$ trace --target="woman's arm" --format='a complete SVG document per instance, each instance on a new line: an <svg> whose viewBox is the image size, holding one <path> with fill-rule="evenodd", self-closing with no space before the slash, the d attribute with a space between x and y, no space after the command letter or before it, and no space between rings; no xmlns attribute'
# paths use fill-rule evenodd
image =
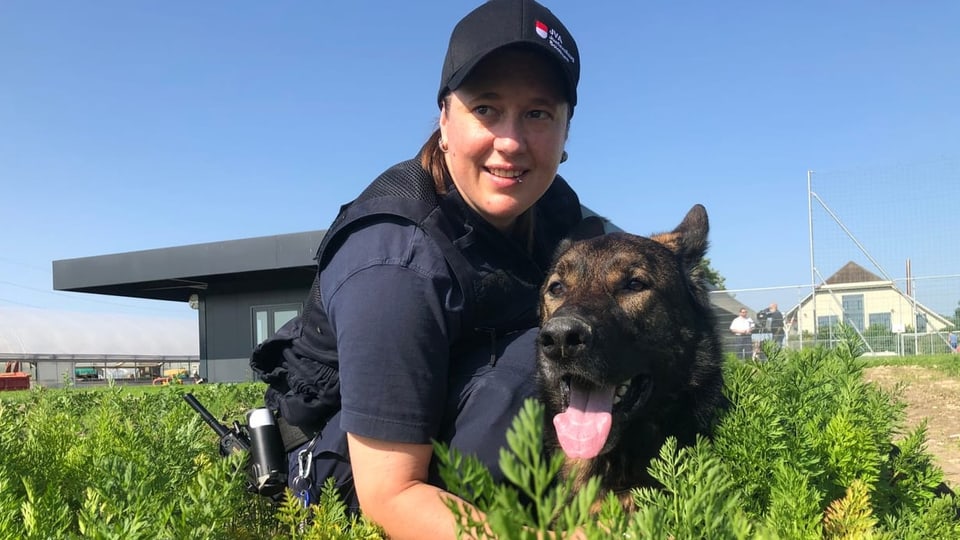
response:
<svg viewBox="0 0 960 540"><path fill-rule="evenodd" d="M348 434L348 441L356 491L364 515L380 525L391 539L452 539L456 538L455 516L444 500L454 499L472 512L475 518L482 518L482 514L466 502L439 488L426 483L429 465L433 451L432 445L421 444L395 443Z"/></svg>
<svg viewBox="0 0 960 540"><path fill-rule="evenodd" d="M429 440L436 438L446 413L451 319L456 320L455 309L459 309L450 272L440 249L414 225L405 222L377 221L352 231L321 275L321 292L330 321L337 337L342 403L341 426L346 433L354 484L363 514L383 527L391 538L455 538L455 517L441 497L445 491L428 483L433 448Z"/></svg>

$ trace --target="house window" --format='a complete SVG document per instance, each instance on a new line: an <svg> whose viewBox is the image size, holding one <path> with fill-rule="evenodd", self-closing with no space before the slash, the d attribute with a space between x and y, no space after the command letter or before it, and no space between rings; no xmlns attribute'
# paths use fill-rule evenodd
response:
<svg viewBox="0 0 960 540"><path fill-rule="evenodd" d="M255 346L272 336L287 322L300 314L302 305L298 304L286 304L267 306L254 306L252 309L253 336L254 346Z"/></svg>
<svg viewBox="0 0 960 540"><path fill-rule="evenodd" d="M858 294L854 295L842 295L841 300L844 321L862 332L864 329L864 298L863 294Z"/></svg>
<svg viewBox="0 0 960 540"><path fill-rule="evenodd" d="M869 314L869 328L882 328L888 331L892 330L891 314L887 312L881 313L873 313Z"/></svg>
<svg viewBox="0 0 960 540"><path fill-rule="evenodd" d="M828 316L817 316L817 327L819 331L825 331L838 325L838 317L835 315L830 315Z"/></svg>
<svg viewBox="0 0 960 540"><path fill-rule="evenodd" d="M916 316L916 331L919 333L927 332L927 324L928 322L926 313L918 313Z"/></svg>

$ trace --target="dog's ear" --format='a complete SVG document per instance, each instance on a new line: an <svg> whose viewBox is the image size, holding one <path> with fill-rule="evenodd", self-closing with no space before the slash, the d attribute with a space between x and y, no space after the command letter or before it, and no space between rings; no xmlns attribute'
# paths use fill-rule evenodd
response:
<svg viewBox="0 0 960 540"><path fill-rule="evenodd" d="M607 219L595 215L584 218L576 225L568 236L569 241L584 240L605 234L604 226L607 221Z"/></svg>
<svg viewBox="0 0 960 540"><path fill-rule="evenodd" d="M688 212L683 220L673 231L652 236L651 238L667 247L681 258L688 269L696 268L700 263L705 255L708 247L708 242L707 238L709 229L708 217L704 206L696 204Z"/></svg>

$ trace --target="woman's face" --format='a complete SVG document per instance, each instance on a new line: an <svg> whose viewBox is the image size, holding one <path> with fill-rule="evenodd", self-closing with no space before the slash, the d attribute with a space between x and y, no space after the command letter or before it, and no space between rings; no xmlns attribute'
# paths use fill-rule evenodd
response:
<svg viewBox="0 0 960 540"><path fill-rule="evenodd" d="M546 59L538 52L508 49L492 54L476 67L466 81L445 100L440 119L441 138L447 143L446 162L454 183L466 202L485 219L501 231L508 232L521 214L535 204L549 187L556 175L568 130L568 105L562 91L563 84Z"/></svg>

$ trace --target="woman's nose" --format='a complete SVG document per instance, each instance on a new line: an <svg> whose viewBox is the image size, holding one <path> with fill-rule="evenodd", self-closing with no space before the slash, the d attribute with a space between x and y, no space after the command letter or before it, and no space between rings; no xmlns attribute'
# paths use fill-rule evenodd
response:
<svg viewBox="0 0 960 540"><path fill-rule="evenodd" d="M521 121L507 121L503 122L496 128L495 133L494 148L499 152L507 154L514 154L523 151L526 145L525 138Z"/></svg>

